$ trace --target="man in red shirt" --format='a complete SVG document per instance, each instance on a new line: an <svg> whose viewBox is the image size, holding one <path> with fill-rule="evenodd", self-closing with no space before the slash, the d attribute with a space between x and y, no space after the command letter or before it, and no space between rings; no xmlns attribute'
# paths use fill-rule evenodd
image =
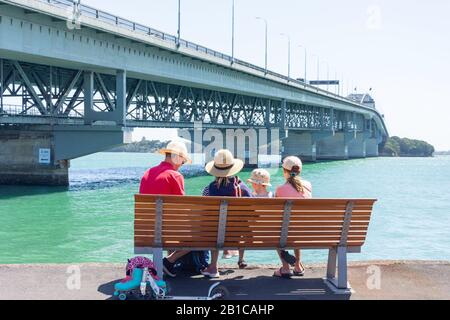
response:
<svg viewBox="0 0 450 320"><path fill-rule="evenodd" d="M140 188L140 194L161 195L176 195L183 196L185 195L184 186L184 176L178 171L185 163L193 163L189 157L185 144L180 142L172 142L168 144L167 148L160 150L161 154L165 155L165 160L159 165L148 170L144 175L141 181ZM164 272L171 277L175 277L176 275L174 268L176 261L191 251L175 251L163 260Z"/></svg>

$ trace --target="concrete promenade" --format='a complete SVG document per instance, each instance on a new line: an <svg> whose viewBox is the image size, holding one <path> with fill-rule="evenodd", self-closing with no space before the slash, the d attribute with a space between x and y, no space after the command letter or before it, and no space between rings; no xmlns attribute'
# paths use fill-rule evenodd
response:
<svg viewBox="0 0 450 320"><path fill-rule="evenodd" d="M326 270L324 265L308 265L305 278L279 279L272 277L276 266L251 266L248 270L242 271L235 268L222 267L222 283L230 292L230 298L234 300L322 300L333 299L337 300L392 299L450 299L450 262L418 261L373 261L365 262L351 263L349 269L349 280L354 291L353 295L338 295L332 292L323 281ZM0 300L15 300L19 299L32 300L102 300L111 299L114 283L124 277L124 264L80 264L71 266L67 265L0 265ZM212 282L200 276L181 276L168 282L173 295L205 295ZM77 282L72 276L80 269L81 285L79 289L74 288ZM72 289L68 289L67 283Z"/></svg>

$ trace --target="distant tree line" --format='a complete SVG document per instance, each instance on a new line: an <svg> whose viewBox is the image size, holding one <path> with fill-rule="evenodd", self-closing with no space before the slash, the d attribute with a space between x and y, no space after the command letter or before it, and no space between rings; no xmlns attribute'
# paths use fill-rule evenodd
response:
<svg viewBox="0 0 450 320"><path fill-rule="evenodd" d="M145 137L139 142L134 142L130 144L123 145L109 150L109 152L119 152L140 153L154 153L163 148L166 146L168 142L156 140L146 140Z"/></svg>
<svg viewBox="0 0 450 320"><path fill-rule="evenodd" d="M437 155L450 155L450 150L448 151L438 151L433 154Z"/></svg>
<svg viewBox="0 0 450 320"><path fill-rule="evenodd" d="M405 138L401 138L394 136L396 137L390 137L386 143L381 153L386 156L401 157L432 157L435 152L435 148L428 143L424 141L416 140Z"/></svg>

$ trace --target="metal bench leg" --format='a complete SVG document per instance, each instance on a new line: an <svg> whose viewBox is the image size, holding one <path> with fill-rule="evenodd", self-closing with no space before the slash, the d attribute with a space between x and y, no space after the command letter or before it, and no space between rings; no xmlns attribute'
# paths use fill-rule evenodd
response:
<svg viewBox="0 0 450 320"><path fill-rule="evenodd" d="M338 289L350 289L348 288L347 267L347 248L345 247L338 247L337 251L338 257Z"/></svg>
<svg viewBox="0 0 450 320"><path fill-rule="evenodd" d="M337 256L337 252L336 248L333 248L329 249L328 259L327 270L327 278L329 281L333 281L336 277L336 270Z"/></svg>
<svg viewBox="0 0 450 320"><path fill-rule="evenodd" d="M163 279L163 272L164 274L163 267L163 250L161 249L154 249L153 252L153 260L158 274L157 274L160 279Z"/></svg>

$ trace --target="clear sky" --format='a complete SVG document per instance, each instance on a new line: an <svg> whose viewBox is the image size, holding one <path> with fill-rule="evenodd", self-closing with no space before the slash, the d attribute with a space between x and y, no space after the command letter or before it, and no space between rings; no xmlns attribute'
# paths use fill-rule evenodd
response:
<svg viewBox="0 0 450 320"><path fill-rule="evenodd" d="M450 0L423 1L419 0L344 0L340 1L326 0L236 0L236 57L258 65L264 66L264 23L254 18L260 16L266 18L269 24L269 69L287 74L287 39L279 34L284 33L291 35L292 49L292 76L304 77L304 51L299 45L306 46L308 54L307 78L317 79L317 56L321 57L320 78L327 79L327 63L330 69L330 78L343 79L345 93L355 86L361 93L371 88L378 107L385 115L390 134L425 140L433 144L439 150L450 150ZM182 38L227 53L231 53L231 0L182 0ZM80 0L84 3L176 35L177 27L177 0L130 0L124 1ZM137 135L152 135L154 131L138 131Z"/></svg>

